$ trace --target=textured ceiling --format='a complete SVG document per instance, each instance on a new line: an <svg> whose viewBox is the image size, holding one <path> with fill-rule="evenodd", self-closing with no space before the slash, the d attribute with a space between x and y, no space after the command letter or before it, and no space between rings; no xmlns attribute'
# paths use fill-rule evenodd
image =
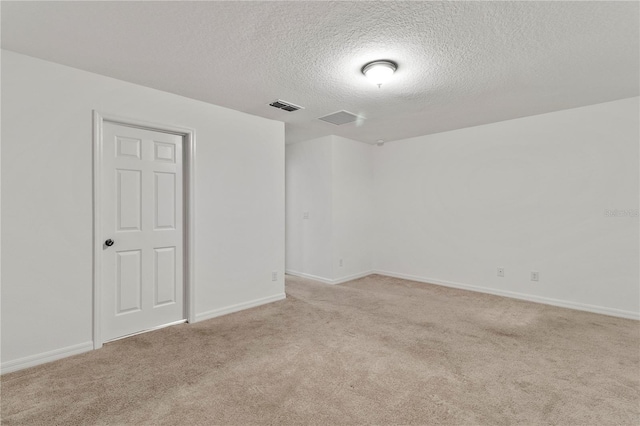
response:
<svg viewBox="0 0 640 426"><path fill-rule="evenodd" d="M634 96L639 94L639 3L631 2L185 2L2 2L2 48L273 119L286 121L287 143L333 134L371 143L381 139L388 141ZM393 80L379 89L364 79L359 69L368 61L384 58L394 60L400 66ZM367 119L338 127L316 119L343 108ZM292 114L266 105L278 98L306 107Z"/></svg>

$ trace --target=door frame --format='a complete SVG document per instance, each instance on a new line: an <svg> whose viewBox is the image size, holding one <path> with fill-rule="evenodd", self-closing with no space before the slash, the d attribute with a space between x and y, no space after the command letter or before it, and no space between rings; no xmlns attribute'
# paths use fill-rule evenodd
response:
<svg viewBox="0 0 640 426"><path fill-rule="evenodd" d="M101 300L102 278L102 242L104 238L101 231L102 185L102 172L103 124L108 122L120 125L182 136L183 140L183 267L184 308L185 318L189 323L195 322L195 287L194 283L195 273L195 186L196 135L194 129L171 125L157 123L114 115L93 110L93 242L93 343L94 349L102 348L103 342L101 332L101 317L102 311Z"/></svg>

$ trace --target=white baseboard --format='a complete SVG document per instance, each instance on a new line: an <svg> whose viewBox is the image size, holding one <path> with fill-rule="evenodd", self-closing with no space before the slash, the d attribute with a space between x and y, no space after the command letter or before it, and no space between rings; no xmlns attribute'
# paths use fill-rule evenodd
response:
<svg viewBox="0 0 640 426"><path fill-rule="evenodd" d="M285 270L285 274L311 279L317 281L328 284L333 284L333 280L326 278L296 271L290 270Z"/></svg>
<svg viewBox="0 0 640 426"><path fill-rule="evenodd" d="M8 373L61 359L93 350L93 341L89 341L83 343L62 348L34 355L29 356L15 360L2 363L0 368L1 374Z"/></svg>
<svg viewBox="0 0 640 426"><path fill-rule="evenodd" d="M232 313L251 308L277 301L285 299L287 294L281 293L276 295L241 303L196 314L195 317L195 322L199 322Z"/></svg>
<svg viewBox="0 0 640 426"><path fill-rule="evenodd" d="M89 341L84 343L29 356L15 360L1 363L0 368L1 374L9 373L71 356L90 351L94 349L93 341ZM196 314L196 322L205 320L246 309L281 300L286 298L285 293L275 295L263 298L222 308L198 314Z"/></svg>
<svg viewBox="0 0 640 426"><path fill-rule="evenodd" d="M285 270L285 273L291 275L310 279L322 282L323 283L334 285L343 283L360 278L373 274L375 272L371 271L362 272L342 277L336 279L332 279L326 278L304 273L291 270Z"/></svg>
<svg viewBox="0 0 640 426"><path fill-rule="evenodd" d="M533 302L555 306L577 310L636 320L640 320L640 312L629 311L568 301L527 294L472 285L436 279L420 277L406 274L376 270L375 274L404 279L420 282L454 288L495 295Z"/></svg>
<svg viewBox="0 0 640 426"><path fill-rule="evenodd" d="M357 279L373 274L374 272L370 270L370 271L361 272L359 273L353 274L339 278L333 280L332 284L339 284L343 283Z"/></svg>

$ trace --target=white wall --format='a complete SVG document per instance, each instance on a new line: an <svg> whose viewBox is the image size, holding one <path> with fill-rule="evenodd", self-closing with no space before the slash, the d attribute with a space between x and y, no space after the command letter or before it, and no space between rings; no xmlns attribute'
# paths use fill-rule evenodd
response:
<svg viewBox="0 0 640 426"><path fill-rule="evenodd" d="M196 315L201 319L284 297L284 125L277 122L2 50L2 328L2 368L7 371L89 349L92 341L92 110L153 122L163 123L195 129L197 141L196 176ZM271 271L278 271L279 281L271 282Z"/></svg>
<svg viewBox="0 0 640 426"><path fill-rule="evenodd" d="M332 169L332 135L286 146L286 247L286 270L307 274L314 277L332 279ZM303 217L308 212L308 219Z"/></svg>
<svg viewBox="0 0 640 426"><path fill-rule="evenodd" d="M372 146L337 136L328 136L286 146L286 221L287 225L286 248L286 268L289 273L314 278L329 283L336 283L371 272L372 266L371 245L372 185ZM308 211L308 219L303 218Z"/></svg>
<svg viewBox="0 0 640 426"><path fill-rule="evenodd" d="M374 151L376 230L375 269L386 274L463 287L618 315L639 318L640 305L639 250L639 217L606 217L605 210L638 210L639 203L639 97L388 143ZM540 282L530 282L530 271L540 271ZM505 267L505 278L497 277L496 269Z"/></svg>
<svg viewBox="0 0 640 426"><path fill-rule="evenodd" d="M333 280L340 280L370 272L372 268L372 244L373 240L372 229L374 211L373 206L373 152L376 147L334 135L333 140L332 173L332 197L333 251ZM339 259L344 260L341 267Z"/></svg>

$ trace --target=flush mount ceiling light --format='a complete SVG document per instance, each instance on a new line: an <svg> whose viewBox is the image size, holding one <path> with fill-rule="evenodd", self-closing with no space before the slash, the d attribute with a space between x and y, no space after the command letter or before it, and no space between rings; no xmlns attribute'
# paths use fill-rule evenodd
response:
<svg viewBox="0 0 640 426"><path fill-rule="evenodd" d="M371 81L380 88L382 84L386 82L394 73L397 69L397 63L387 60L377 60L372 62L365 64L362 69L362 73Z"/></svg>

